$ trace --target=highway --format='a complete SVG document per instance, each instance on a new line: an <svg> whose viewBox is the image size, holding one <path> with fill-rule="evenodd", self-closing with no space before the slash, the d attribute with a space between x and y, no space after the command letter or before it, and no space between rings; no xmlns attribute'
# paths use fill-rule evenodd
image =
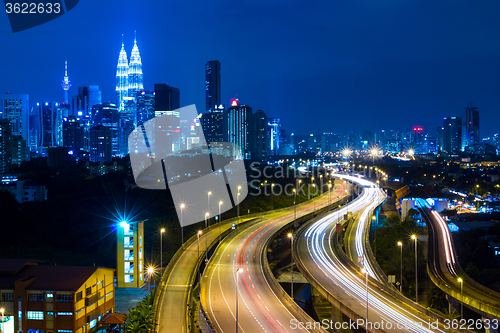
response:
<svg viewBox="0 0 500 333"><path fill-rule="evenodd" d="M460 301L463 300L465 305L477 312L489 318L492 316L500 318L500 294L487 288L471 279L462 269L458 262L451 234L447 224L440 215L440 214L431 208L425 199L419 199L418 202L419 209L429 229L428 271L434 283L445 292ZM458 279L462 278L462 286Z"/></svg>
<svg viewBox="0 0 500 333"><path fill-rule="evenodd" d="M333 303L338 305L341 310L355 320L359 319L363 327L367 316L367 293L365 275L361 273L360 267L346 256L336 244L337 235L335 226L338 221L337 216L346 214L348 210L360 216L358 226L352 229L355 237L348 237L350 251L352 256L362 257L369 275L368 284L368 320L371 324L370 331L379 332L452 332L441 325L437 326L435 317L431 317L416 309L414 305L390 287L386 285L385 281L379 281L380 276L377 271L376 263L371 263L364 249L364 230L368 230L365 224L370 222L370 212L384 200L385 194L377 185L367 180L352 176L334 175L336 177L341 177L358 185L364 191L348 207L344 207L338 212L332 213L300 230L295 243L294 254L299 267L309 281Z"/></svg>
<svg viewBox="0 0 500 333"><path fill-rule="evenodd" d="M294 220L294 210L292 208L285 211L266 216L265 220L256 224L242 227L224 240L212 258L203 275L202 282L202 304L217 332L236 332L236 294L239 301L239 320L238 331L250 333L259 332L326 332L321 329L292 329L290 322L294 320L302 322L311 322L310 318L288 297L274 287L277 283L272 276L266 275L267 264L263 252L270 239ZM324 194L315 204L308 202L304 203L297 208L297 218L312 212L316 209L327 206L330 200L328 194ZM346 196L344 184L340 182L339 186L335 186L332 198L337 198ZM237 284L239 291L235 292ZM238 268L243 271L237 273Z"/></svg>

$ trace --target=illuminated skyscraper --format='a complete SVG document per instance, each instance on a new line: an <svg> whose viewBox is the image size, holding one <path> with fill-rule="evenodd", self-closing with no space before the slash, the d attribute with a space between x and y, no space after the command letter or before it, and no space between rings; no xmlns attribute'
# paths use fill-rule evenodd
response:
<svg viewBox="0 0 500 333"><path fill-rule="evenodd" d="M205 69L205 76L206 98L206 112L214 111L221 103L221 84L220 65L220 61L214 60L216 61L207 61Z"/></svg>
<svg viewBox="0 0 500 333"><path fill-rule="evenodd" d="M64 102L66 104L68 104L68 91L71 86L71 83L68 76L67 65L67 61L65 61L65 75L63 79L61 84L63 89L65 93Z"/></svg>
<svg viewBox="0 0 500 333"><path fill-rule="evenodd" d="M128 96L128 80L129 68L126 51L125 52L123 41L122 42L122 47L120 51L117 68L116 77L116 92L117 104L120 111L124 109L123 103L123 99Z"/></svg>
<svg viewBox="0 0 500 333"><path fill-rule="evenodd" d="M477 106L476 108L474 104L470 103L465 108L465 115L462 140L463 140L462 148L476 144L481 143L479 133L479 112Z"/></svg>
<svg viewBox="0 0 500 333"><path fill-rule="evenodd" d="M143 83L143 76L141 59L136 39L134 37L134 45L132 51L128 68L128 97L136 98L138 92L144 90Z"/></svg>
<svg viewBox="0 0 500 333"><path fill-rule="evenodd" d="M0 115L0 119L7 119L10 121L12 128L12 135L18 136L22 136L27 143L29 139L28 131L29 119L29 98L28 94L13 94L7 93L1 95Z"/></svg>
<svg viewBox="0 0 500 333"><path fill-rule="evenodd" d="M455 154L461 152L462 138L462 117L446 117L443 121L443 151L444 151L450 154Z"/></svg>
<svg viewBox="0 0 500 333"><path fill-rule="evenodd" d="M225 117L227 131L225 131L225 135L227 135L227 142L234 143L240 147L244 159L249 159L251 156L250 147L251 149L251 132L252 128L251 124L252 116L252 108L246 105L240 105L237 100L232 100L231 106L227 111L227 118Z"/></svg>

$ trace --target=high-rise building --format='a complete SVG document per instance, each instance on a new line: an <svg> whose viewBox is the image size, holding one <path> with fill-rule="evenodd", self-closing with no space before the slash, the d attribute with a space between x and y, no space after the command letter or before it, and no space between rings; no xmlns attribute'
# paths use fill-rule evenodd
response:
<svg viewBox="0 0 500 333"><path fill-rule="evenodd" d="M460 152L462 147L462 117L445 117L443 121L443 151L451 154L455 154Z"/></svg>
<svg viewBox="0 0 500 333"><path fill-rule="evenodd" d="M224 121L225 109L224 105L218 105L215 109L210 112L204 113L201 116L200 121L204 134L206 142L224 142Z"/></svg>
<svg viewBox="0 0 500 333"><path fill-rule="evenodd" d="M63 147L68 148L70 154L77 154L83 149L84 129L80 121L77 117L73 116L69 116L64 118L63 119Z"/></svg>
<svg viewBox="0 0 500 333"><path fill-rule="evenodd" d="M89 105L89 101L90 97L89 93L89 89L86 85L82 87L78 87L78 95L73 98L72 108L73 112L73 115L86 115L90 114L91 107Z"/></svg>
<svg viewBox="0 0 500 333"><path fill-rule="evenodd" d="M143 277L145 257L144 250L144 222L131 223L127 221L122 221L117 229L117 273L116 275L117 287L133 287L137 288L141 287L144 283Z"/></svg>
<svg viewBox="0 0 500 333"><path fill-rule="evenodd" d="M154 94L155 98L155 116L169 116L166 122L167 128L160 130L164 133L161 134L156 130L154 140L159 139L160 134L162 137L161 141L164 142L164 149L166 154L180 151L180 114L178 110L180 107L180 92L178 88L171 87L167 84L155 84L155 90ZM147 138L151 141L151 138Z"/></svg>
<svg viewBox="0 0 500 333"><path fill-rule="evenodd" d="M68 76L67 63L67 59L65 62L65 75L63 79L61 84L64 91L64 103L67 104L69 103L68 95L68 91L71 86L71 83Z"/></svg>
<svg viewBox="0 0 500 333"><path fill-rule="evenodd" d="M263 110L257 110L255 114L252 115L253 119L252 124L252 145L251 154L253 159L266 160L268 155L268 120L267 116Z"/></svg>
<svg viewBox="0 0 500 333"><path fill-rule="evenodd" d="M463 140L462 148L476 144L481 143L479 131L479 112L477 107L473 103L469 103L467 107L465 107L465 112L463 132L463 136L462 140Z"/></svg>
<svg viewBox="0 0 500 333"><path fill-rule="evenodd" d="M251 125L252 117L252 108L246 105L240 105L236 99L231 102L231 107L227 111L226 125L227 131L224 132L227 136L227 140L224 141L237 144L241 148L241 152L244 159L248 159L251 158L251 135L252 123Z"/></svg>
<svg viewBox="0 0 500 333"><path fill-rule="evenodd" d="M0 119L0 174L6 173L12 166L12 146L11 142L12 132L11 122L7 119Z"/></svg>
<svg viewBox="0 0 500 333"><path fill-rule="evenodd" d="M11 127L12 135L22 136L22 137L27 143L29 140L29 98L28 94L12 94L8 93L6 94L2 94L1 100L0 115L0 119L6 119L10 121Z"/></svg>
<svg viewBox="0 0 500 333"><path fill-rule="evenodd" d="M142 91L137 93L136 102L137 113L136 117L137 121L137 126L139 126L145 122L155 117L155 96L153 91Z"/></svg>
<svg viewBox="0 0 500 333"><path fill-rule="evenodd" d="M58 103L51 101L46 102L37 102L38 109L39 121L39 147L51 147L55 146L55 120L57 117L56 105Z"/></svg>
<svg viewBox="0 0 500 333"><path fill-rule="evenodd" d="M107 127L111 132L112 151L111 156L120 156L120 114L117 108L117 105L112 103L103 103L97 105L93 107L94 116L93 120L95 126L101 125Z"/></svg>
<svg viewBox="0 0 500 333"><path fill-rule="evenodd" d="M88 90L88 107L89 111L92 110L93 105L101 104L102 102L102 93L98 85L89 85Z"/></svg>
<svg viewBox="0 0 500 333"><path fill-rule="evenodd" d="M221 83L220 66L220 62L216 60L212 61L208 61L206 64L205 69L206 109L206 112L214 111L221 103Z"/></svg>
<svg viewBox="0 0 500 333"><path fill-rule="evenodd" d="M123 41L122 42L122 47L120 51L119 56L116 75L116 102L120 111L123 107L123 99L128 96L128 78L129 68L126 51L125 52Z"/></svg>
<svg viewBox="0 0 500 333"><path fill-rule="evenodd" d="M128 97L136 98L138 92L142 91L144 89L143 84L143 79L142 64L140 55L139 50L137 44L136 38L134 38L134 45L131 53L129 66L128 67Z"/></svg>
<svg viewBox="0 0 500 333"><path fill-rule="evenodd" d="M90 145L89 160L92 162L110 162L112 159L112 132L110 128L102 125L100 125L91 128L89 132L89 141Z"/></svg>
<svg viewBox="0 0 500 333"><path fill-rule="evenodd" d="M126 52L122 40L122 47L119 54L116 76L116 95L118 108L121 113L125 107L124 102L126 97L130 97L135 101L138 92L142 91L144 89L143 84L143 77L141 56L138 47L136 38L134 38L134 45L131 53L130 64L128 61Z"/></svg>
<svg viewBox="0 0 500 333"><path fill-rule="evenodd" d="M269 140L269 155L279 155L281 129L280 118L268 118Z"/></svg>

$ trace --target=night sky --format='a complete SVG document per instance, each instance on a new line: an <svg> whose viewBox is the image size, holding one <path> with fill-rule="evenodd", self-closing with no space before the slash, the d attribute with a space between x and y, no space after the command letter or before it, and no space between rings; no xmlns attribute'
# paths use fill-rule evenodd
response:
<svg viewBox="0 0 500 333"><path fill-rule="evenodd" d="M481 117L481 137L500 132L500 1L485 0L449 1L380 0L374 1L216 0L197 1L189 0L168 1L144 0L82 0L75 8L58 19L24 32L12 33L5 13L0 14L0 92L29 93L32 106L40 99L62 100L64 95L60 84L64 74L64 59L69 61L70 95L76 95L78 86L98 84L103 92L103 101L115 101L115 77L122 32L128 57L132 48L135 29L142 59L145 89L153 89L154 83L167 83L181 89L181 106L195 103L199 111L204 110L204 66L207 60L221 60L222 101L229 105L229 99L235 97L255 110L262 109L271 117L280 117L287 133L306 134L326 131L339 132L389 129L410 130L413 125L420 125L433 137L444 116L462 116L467 102L475 102Z"/></svg>

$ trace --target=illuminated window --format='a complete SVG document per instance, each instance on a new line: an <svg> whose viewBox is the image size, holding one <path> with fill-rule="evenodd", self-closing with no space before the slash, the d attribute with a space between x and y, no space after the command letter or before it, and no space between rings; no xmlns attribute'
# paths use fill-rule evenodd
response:
<svg viewBox="0 0 500 333"><path fill-rule="evenodd" d="M52 316L55 314L52 312L47 312L47 316Z"/></svg>
<svg viewBox="0 0 500 333"><path fill-rule="evenodd" d="M129 262L125 262L124 265L124 272L127 273L134 273L134 268L133 263Z"/></svg>
<svg viewBox="0 0 500 333"><path fill-rule="evenodd" d="M27 311L27 319L34 320L42 320L44 319L44 315L43 311Z"/></svg>
<svg viewBox="0 0 500 333"><path fill-rule="evenodd" d="M134 282L134 278L133 275L126 274L125 277L125 283L132 283Z"/></svg>
<svg viewBox="0 0 500 333"><path fill-rule="evenodd" d="M113 292L110 292L106 294L106 298L107 297L113 294Z"/></svg>
<svg viewBox="0 0 500 333"><path fill-rule="evenodd" d="M43 294L39 293L32 293L28 294L28 300L34 302L43 302L44 299Z"/></svg>
<svg viewBox="0 0 500 333"><path fill-rule="evenodd" d="M4 293L6 292L2 293L2 301L13 301L13 293Z"/></svg>
<svg viewBox="0 0 500 333"><path fill-rule="evenodd" d="M70 316L74 314L71 312L57 312L57 315L60 316Z"/></svg>
<svg viewBox="0 0 500 333"><path fill-rule="evenodd" d="M51 293L47 293L46 296L48 298L53 298L53 294Z"/></svg>
<svg viewBox="0 0 500 333"><path fill-rule="evenodd" d="M90 328L91 330L94 326L95 328L96 323L96 319L95 319L91 321L90 324Z"/></svg>
<svg viewBox="0 0 500 333"><path fill-rule="evenodd" d="M69 294L57 294L57 302L73 302L73 296Z"/></svg>

